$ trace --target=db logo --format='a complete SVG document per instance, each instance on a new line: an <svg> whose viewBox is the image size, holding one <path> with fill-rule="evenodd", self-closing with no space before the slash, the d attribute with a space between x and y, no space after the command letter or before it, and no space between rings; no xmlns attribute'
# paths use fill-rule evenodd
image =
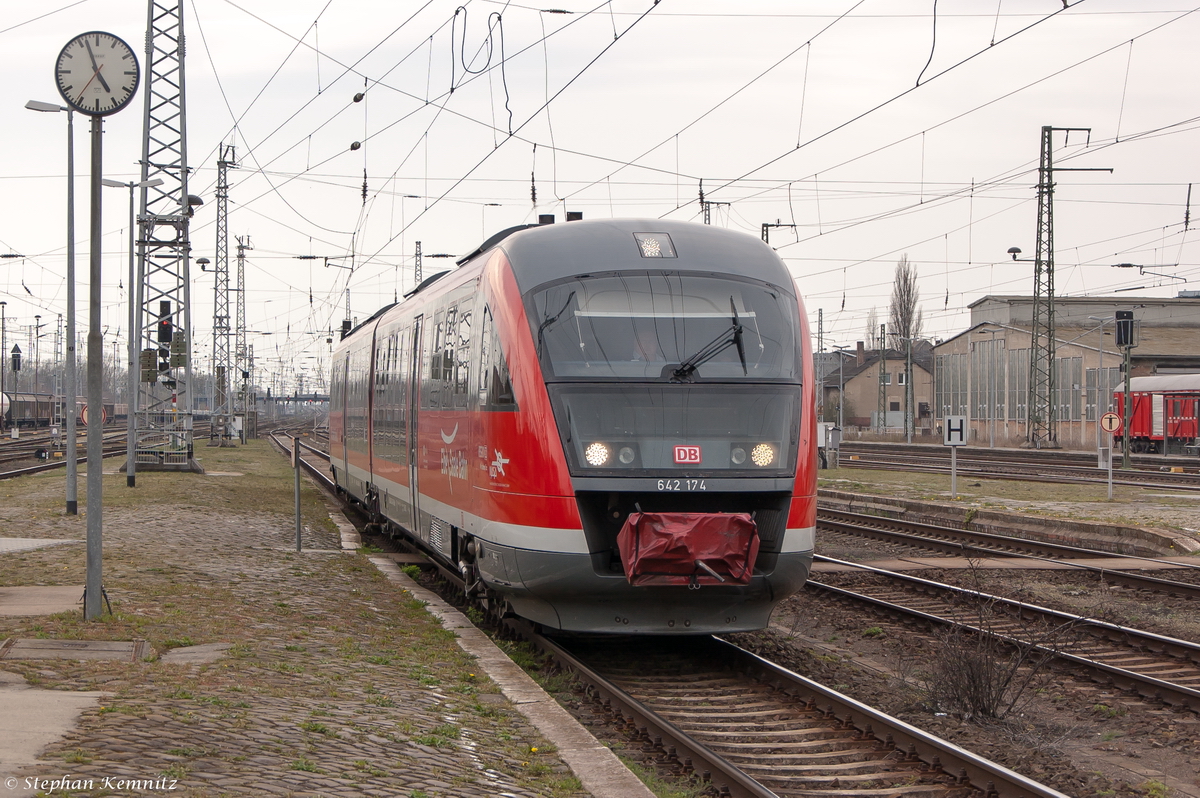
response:
<svg viewBox="0 0 1200 798"><path fill-rule="evenodd" d="M677 464L701 464L701 447L697 446L688 446L678 445L674 447L674 462Z"/></svg>

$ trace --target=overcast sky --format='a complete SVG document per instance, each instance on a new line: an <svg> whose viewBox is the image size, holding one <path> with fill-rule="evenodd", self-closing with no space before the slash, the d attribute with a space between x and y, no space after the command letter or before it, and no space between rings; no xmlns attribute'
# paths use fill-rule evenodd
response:
<svg viewBox="0 0 1200 798"><path fill-rule="evenodd" d="M553 1L553 11L527 3L473 0L431 0L185 0L189 190L205 199L190 228L194 256L214 257L216 148L232 142L240 168L231 174L229 235L247 237L247 323L261 368L318 371L324 364L326 333L343 319L347 280L353 317L364 318L412 286L414 242L422 241L427 275L452 261L428 259L430 253L465 254L498 229L571 209L591 218L640 216L700 221L699 185L712 203L712 223L760 235L762 222L790 225L771 229L771 240L796 277L814 326L823 309L827 346L862 340L870 309L885 318L896 261L905 253L918 271L926 335L944 337L964 329L968 304L988 293L1029 294L1033 264L1012 264L1007 248L1035 252L1037 170L1042 125L1092 130L1054 134L1055 166L1114 170L1057 173L1054 216L1058 295L1171 296L1200 288L1196 225L1185 231L1189 184L1200 181L1200 83L1196 79L1200 8L1184 0L995 0L742 0ZM134 0L2 1L0 107L6 109L0 164L0 252L22 256L0 260L0 300L6 300L10 342L25 344L36 313L50 326L65 309L66 117L24 110L27 99L60 102L53 78L54 59L67 40L90 29L113 32L142 54L148 7ZM128 191L105 188L103 254L106 345L126 335ZM104 170L109 179L138 180L144 100L105 120ZM80 334L87 319L87 120L75 119ZM202 368L211 350L212 278L193 268L194 338Z"/></svg>

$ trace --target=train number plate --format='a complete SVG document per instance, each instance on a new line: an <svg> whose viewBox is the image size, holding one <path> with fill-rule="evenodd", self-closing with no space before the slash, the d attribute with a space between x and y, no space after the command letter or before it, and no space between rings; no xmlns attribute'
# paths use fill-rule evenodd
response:
<svg viewBox="0 0 1200 798"><path fill-rule="evenodd" d="M705 479L661 479L657 481L657 487L659 491L677 491L681 492L694 491L706 491Z"/></svg>

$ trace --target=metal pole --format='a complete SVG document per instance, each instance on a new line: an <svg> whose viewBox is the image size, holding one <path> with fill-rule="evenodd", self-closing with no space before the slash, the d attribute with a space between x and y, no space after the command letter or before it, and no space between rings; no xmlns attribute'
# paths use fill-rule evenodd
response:
<svg viewBox="0 0 1200 798"><path fill-rule="evenodd" d="M1122 469L1127 471L1131 468L1130 445L1130 424L1132 415L1131 396L1131 346L1127 345L1123 348L1124 376L1124 396L1122 425L1123 441L1123 454Z"/></svg>
<svg viewBox="0 0 1200 798"><path fill-rule="evenodd" d="M40 315L35 315L35 322L33 330L32 352L35 372L35 376L33 384L33 392L35 395L38 393L40 377Z"/></svg>
<svg viewBox="0 0 1200 798"><path fill-rule="evenodd" d="M301 530L300 467L300 443L298 437L294 437L292 455L295 474L294 478L295 482L295 531L296 551L300 553L302 549Z"/></svg>
<svg viewBox="0 0 1200 798"><path fill-rule="evenodd" d="M1094 413L1096 428L1096 443L1098 452L1102 447L1103 440L1100 419L1102 414L1101 407L1101 389L1103 369L1103 336L1104 322L1102 319L1099 326L1100 336L1098 350L1098 358L1096 374L1096 386L1095 409Z"/></svg>
<svg viewBox="0 0 1200 798"><path fill-rule="evenodd" d="M87 373L87 399L89 411L87 422L87 475L86 498L87 554L84 620L97 620L102 614L102 506L103 479L102 397L101 279L102 231L102 116L91 116L91 179L90 183L91 205L90 238L89 325L87 341L88 364Z"/></svg>
<svg viewBox="0 0 1200 798"><path fill-rule="evenodd" d="M912 384L912 338L908 337L906 341L907 345L906 350L905 402L905 413L906 443L911 445L914 425L914 414L912 405L914 400L914 396Z"/></svg>
<svg viewBox="0 0 1200 798"><path fill-rule="evenodd" d="M951 483L952 501L957 501L957 465L956 460L957 446L951 446Z"/></svg>
<svg viewBox="0 0 1200 798"><path fill-rule="evenodd" d="M1111 501L1113 497L1112 478L1112 449L1111 447L1115 445L1115 435L1110 436L1110 447L1107 459L1107 498Z"/></svg>
<svg viewBox="0 0 1200 798"><path fill-rule="evenodd" d="M6 339L6 301L0 301L0 400L5 392L5 380L8 367L9 354L7 350ZM0 408L0 432L4 431L4 418L2 410Z"/></svg>
<svg viewBox="0 0 1200 798"><path fill-rule="evenodd" d="M843 366L844 358L843 354L839 351L839 387L838 410L838 425L839 429L844 429L843 417L844 397L844 375Z"/></svg>
<svg viewBox="0 0 1200 798"><path fill-rule="evenodd" d="M995 426L995 404L993 395L996 369L994 339L995 330L992 330L989 345L987 384L988 388L987 392L989 436L989 448L994 448Z"/></svg>
<svg viewBox="0 0 1200 798"><path fill-rule="evenodd" d="M73 109L67 108L68 129L68 157L67 162L68 180L67 203L67 265L66 364L64 408L66 416L67 449L66 454L67 477L65 502L67 515L78 515L77 484L78 445L77 423L78 401L76 309L75 239L73 131Z"/></svg>
<svg viewBox="0 0 1200 798"><path fill-rule="evenodd" d="M129 325L127 391L127 414L126 477L127 487L133 488L136 484L136 407L139 387L138 360L139 326L137 317L135 255L134 257L135 236L134 232L135 214L134 182L128 182L129 193L129 217L130 221L128 270L129 302Z"/></svg>

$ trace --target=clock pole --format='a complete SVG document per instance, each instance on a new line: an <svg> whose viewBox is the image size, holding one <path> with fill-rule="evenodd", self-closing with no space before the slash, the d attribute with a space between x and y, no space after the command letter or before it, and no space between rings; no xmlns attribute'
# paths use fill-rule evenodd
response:
<svg viewBox="0 0 1200 798"><path fill-rule="evenodd" d="M135 54L122 39L102 31L91 31L75 37L63 47L56 62L55 77L61 95L69 107L89 116L91 134L89 316L86 387L87 414L86 547L86 579L84 599L84 619L93 621L102 615L105 602L102 577L103 466L103 359L101 327L103 138L103 118L124 108L134 96L140 81L140 71ZM37 103L26 106L38 110L51 110L37 107L44 104ZM73 418L75 409L72 395L70 413Z"/></svg>
<svg viewBox="0 0 1200 798"><path fill-rule="evenodd" d="M97 619L103 614L102 559L102 501L103 491L102 388L101 287L102 205L101 180L103 175L102 154L103 116L91 115L90 235L89 326L87 341L87 462L86 499L87 557L84 616L86 621Z"/></svg>

